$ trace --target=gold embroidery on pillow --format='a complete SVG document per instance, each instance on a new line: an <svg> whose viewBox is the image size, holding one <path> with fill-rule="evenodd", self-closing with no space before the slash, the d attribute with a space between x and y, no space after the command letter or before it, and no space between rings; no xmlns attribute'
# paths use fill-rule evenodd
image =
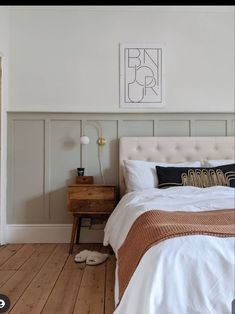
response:
<svg viewBox="0 0 235 314"><path fill-rule="evenodd" d="M187 173L183 173L181 174L182 184L184 186L188 186L207 187L219 185L222 186L230 186L230 181L235 179L235 172L231 171L224 173L219 169L215 170L211 169L199 169L193 170L195 169L189 169Z"/></svg>

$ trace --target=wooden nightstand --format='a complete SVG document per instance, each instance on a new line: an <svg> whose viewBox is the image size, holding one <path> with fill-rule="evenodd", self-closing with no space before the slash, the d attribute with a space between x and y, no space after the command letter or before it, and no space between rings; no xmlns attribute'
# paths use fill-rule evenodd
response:
<svg viewBox="0 0 235 314"><path fill-rule="evenodd" d="M96 184L76 184L68 186L67 201L67 208L68 212L73 213L73 225L72 229L69 253L72 254L74 242L77 233L77 244L79 240L81 222L82 217L87 218L102 216L109 216L112 212L116 205L117 201L117 196L116 185Z"/></svg>

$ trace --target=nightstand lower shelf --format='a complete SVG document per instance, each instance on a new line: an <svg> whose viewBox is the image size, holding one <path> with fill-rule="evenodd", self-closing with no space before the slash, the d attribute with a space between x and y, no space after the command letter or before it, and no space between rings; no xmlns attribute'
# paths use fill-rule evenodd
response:
<svg viewBox="0 0 235 314"><path fill-rule="evenodd" d="M73 248L75 240L76 237L76 242L78 245L79 241L81 226L82 218L102 217L109 216L110 214L111 213L103 212L98 213L96 212L92 212L88 213L73 213L73 222L71 236L70 243L69 254L72 254L73 252Z"/></svg>

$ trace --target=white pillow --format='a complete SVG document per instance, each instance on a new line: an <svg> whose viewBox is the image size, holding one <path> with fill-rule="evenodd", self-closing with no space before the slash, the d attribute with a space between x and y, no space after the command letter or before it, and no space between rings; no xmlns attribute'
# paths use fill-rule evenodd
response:
<svg viewBox="0 0 235 314"><path fill-rule="evenodd" d="M208 167L215 167L225 165L231 164L235 163L235 160L233 159L226 159L224 160L206 160L205 162L205 166Z"/></svg>
<svg viewBox="0 0 235 314"><path fill-rule="evenodd" d="M135 160L124 160L124 168L123 170L126 187L126 192L136 191L151 188L157 188L158 184L158 180L155 166L172 167L200 167L202 162L198 161L191 162L175 163L154 162Z"/></svg>

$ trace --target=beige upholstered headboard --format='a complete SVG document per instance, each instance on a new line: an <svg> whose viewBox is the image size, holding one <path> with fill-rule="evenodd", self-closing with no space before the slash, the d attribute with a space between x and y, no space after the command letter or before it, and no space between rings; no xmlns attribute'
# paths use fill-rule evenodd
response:
<svg viewBox="0 0 235 314"><path fill-rule="evenodd" d="M120 195L121 197L126 192L125 183L123 175L123 160L131 159L134 160L159 161L164 162L179 162L210 159L234 159L235 150L234 147L234 137L122 137L119 141L119 173Z"/></svg>

